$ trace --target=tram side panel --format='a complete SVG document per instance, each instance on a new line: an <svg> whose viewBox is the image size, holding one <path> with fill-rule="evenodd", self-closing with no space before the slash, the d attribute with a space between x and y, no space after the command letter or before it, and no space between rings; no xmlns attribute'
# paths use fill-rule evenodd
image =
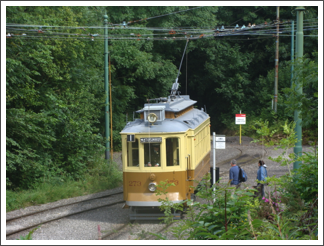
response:
<svg viewBox="0 0 324 246"><path fill-rule="evenodd" d="M195 181L194 187L196 187L206 173L207 174L210 170L210 153L211 149L210 144L210 121L209 119L206 121L200 126L196 129L195 130L192 147L193 145L193 161L194 159L193 168L193 173L191 177L193 177Z"/></svg>

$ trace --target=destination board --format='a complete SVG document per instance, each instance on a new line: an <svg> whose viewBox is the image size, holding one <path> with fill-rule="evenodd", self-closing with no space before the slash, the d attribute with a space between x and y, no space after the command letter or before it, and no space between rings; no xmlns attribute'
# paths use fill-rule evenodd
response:
<svg viewBox="0 0 324 246"><path fill-rule="evenodd" d="M160 137L154 137L150 138L140 138L140 142L143 143L160 143L162 142L162 138Z"/></svg>

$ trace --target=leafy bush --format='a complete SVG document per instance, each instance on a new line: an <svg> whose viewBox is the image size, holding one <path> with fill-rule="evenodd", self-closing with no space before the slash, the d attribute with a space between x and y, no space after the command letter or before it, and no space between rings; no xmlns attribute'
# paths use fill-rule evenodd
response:
<svg viewBox="0 0 324 246"><path fill-rule="evenodd" d="M178 239L197 240L292 240L317 239L317 219L315 215L317 211L316 203L312 206L312 214L302 212L305 206L296 213L282 212L286 207L282 198L273 193L268 198L258 199L253 198L254 189L236 190L228 184L216 184L214 192L213 187L209 188L205 187L196 194L205 198L205 203L186 201L192 204L187 211L187 216L184 220L175 222L175 226L169 229L164 236L161 233L157 235L153 233L158 239L167 239L170 231L174 237Z"/></svg>
<svg viewBox="0 0 324 246"><path fill-rule="evenodd" d="M94 160L94 164L92 164L92 168L88 170L88 173L83 175L80 179L76 181L66 176L51 177L44 182L40 182L31 189L25 190L18 190L14 191L10 190L6 190L6 210L7 212L24 207L52 202L62 199L84 195L102 191L107 189L111 189L122 185L122 173L115 162L107 163L107 161L97 156Z"/></svg>
<svg viewBox="0 0 324 246"><path fill-rule="evenodd" d="M228 184L216 184L212 187L208 187L210 175L205 176L197 194L199 198L204 199L204 203L188 201L188 204L192 203L188 211L187 219L176 223L178 224L170 230L175 237L183 239L213 240L226 240L230 239L243 240L291 240L318 239L318 163L317 148L314 148L314 153L307 153L297 158L293 155L288 155L287 152L296 142L294 128L294 124L286 121L282 126L284 136L279 142L278 148L283 148L283 153L276 158L268 158L280 163L284 166L288 166L294 160L303 162L299 168L292 171L288 168L289 173L278 178L274 176L260 183L269 183L269 187L274 187L274 192L266 192L267 196L259 200L253 198L253 193L257 190L251 189L237 190ZM269 146L274 145L270 137L278 130L274 129L271 131L267 122L258 121L254 130L260 135L263 140L262 144ZM160 240L167 238L159 235Z"/></svg>
<svg viewBox="0 0 324 246"><path fill-rule="evenodd" d="M307 203L313 201L317 197L318 193L318 159L317 152L319 151L315 147L313 153L309 152L305 152L299 159L302 163L299 168L294 170L293 177L293 183L296 189L299 193L301 198Z"/></svg>

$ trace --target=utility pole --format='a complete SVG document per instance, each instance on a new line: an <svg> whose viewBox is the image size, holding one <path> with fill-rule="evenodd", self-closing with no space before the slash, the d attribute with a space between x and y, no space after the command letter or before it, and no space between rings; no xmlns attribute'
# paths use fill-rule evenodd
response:
<svg viewBox="0 0 324 246"><path fill-rule="evenodd" d="M277 16L276 20L277 24L276 43L275 63L275 74L274 91L274 110L276 114L277 112L277 107L278 89L278 72L279 54L279 8L281 7L277 6Z"/></svg>
<svg viewBox="0 0 324 246"><path fill-rule="evenodd" d="M294 51L294 21L292 21L291 36L291 82L290 86L292 89L293 78L294 64L293 66L295 52Z"/></svg>
<svg viewBox="0 0 324 246"><path fill-rule="evenodd" d="M303 37L304 39L303 32L303 12L305 8L300 6L296 8L297 14L297 22L296 41L296 45L297 53L296 57L299 64L302 64L303 50ZM300 115L300 110L295 110L294 113L294 120L296 123L295 129L297 137L297 142L294 148L294 153L296 157L297 158L301 156L302 154L302 119ZM296 88L295 86L296 93L297 95L301 95L303 93L302 78L298 77L297 76L295 82ZM295 161L293 165L293 169L297 169L301 163L300 161Z"/></svg>
<svg viewBox="0 0 324 246"><path fill-rule="evenodd" d="M106 14L102 17L104 17L104 63L104 86L106 99L105 102L105 134L106 142L105 159L108 160L110 159L110 139L109 132L110 134L109 123L109 90L108 83L109 85L108 72L108 15Z"/></svg>

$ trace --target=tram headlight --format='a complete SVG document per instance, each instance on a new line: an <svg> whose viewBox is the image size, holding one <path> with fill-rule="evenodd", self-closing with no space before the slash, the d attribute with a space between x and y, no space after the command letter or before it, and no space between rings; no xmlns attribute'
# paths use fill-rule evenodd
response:
<svg viewBox="0 0 324 246"><path fill-rule="evenodd" d="M157 188L156 183L152 182L153 183L149 183L148 187L149 191L154 192L156 189Z"/></svg>
<svg viewBox="0 0 324 246"><path fill-rule="evenodd" d="M158 118L156 114L154 113L150 113L147 117L147 118L150 123L152 123L156 122Z"/></svg>

